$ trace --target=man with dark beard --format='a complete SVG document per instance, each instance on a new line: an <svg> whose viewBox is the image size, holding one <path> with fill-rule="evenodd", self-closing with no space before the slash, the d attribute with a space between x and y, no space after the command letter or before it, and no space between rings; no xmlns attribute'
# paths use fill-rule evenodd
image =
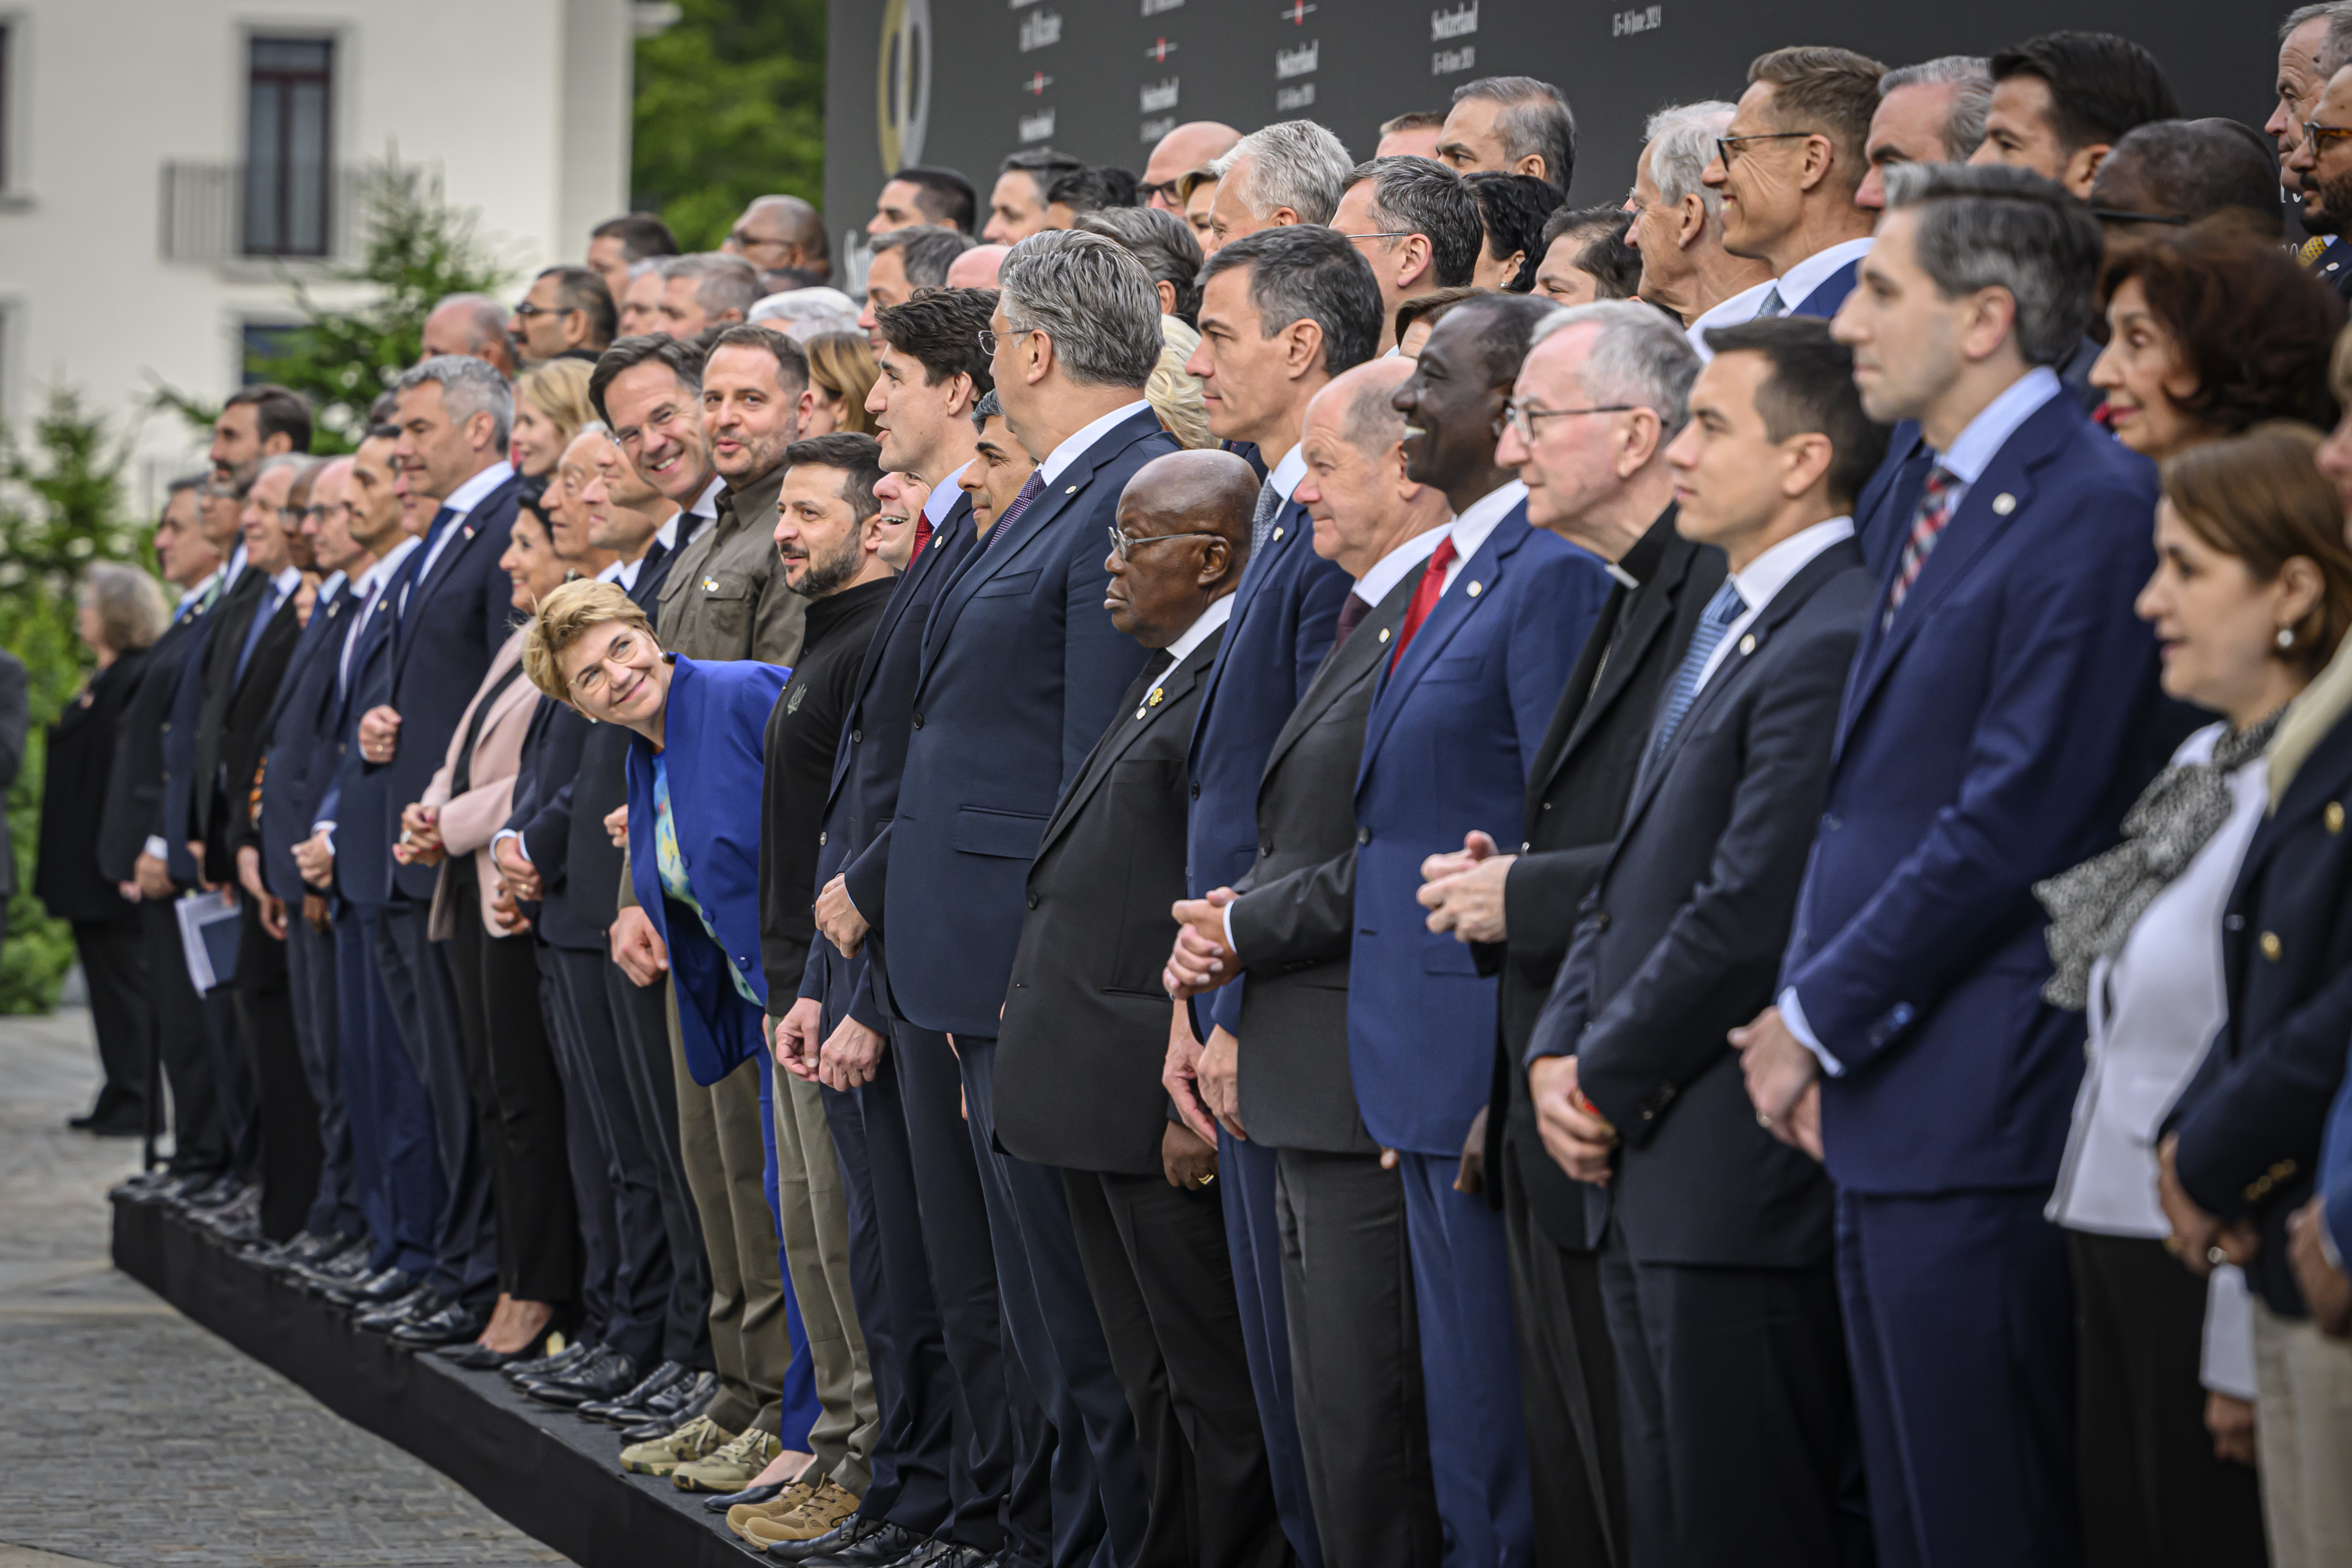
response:
<svg viewBox="0 0 2352 1568"><path fill-rule="evenodd" d="M807 605L804 640L790 679L779 694L765 733L761 861L761 962L769 978L769 1032L779 1069L773 1094L778 1169L778 1215L793 1289L807 1334L821 1415L808 1439L817 1460L777 1503L802 1492L799 1508L775 1520L760 1541L812 1540L829 1533L850 1514L867 1488L880 1418L852 1284L847 1204L824 1101L856 1083L818 1080L819 1037L780 1026L798 998L812 942L821 828L842 727L873 628L890 594L894 573L880 552L885 541L874 486L882 476L878 442L867 436L837 432L785 447L774 540L785 585Z"/></svg>
<svg viewBox="0 0 2352 1568"><path fill-rule="evenodd" d="M2338 235L2352 225L2352 151L2344 136L2327 134L2332 131L2352 129L2352 67L2337 71L2325 88L2311 112L2320 135L2306 135L2284 160L2289 184L2300 188L2304 201L2301 215L2302 226L2312 234ZM2324 259L2315 268L2320 277L2344 297L2352 300L2352 265ZM2331 246L2326 254L2332 258L2338 247Z"/></svg>

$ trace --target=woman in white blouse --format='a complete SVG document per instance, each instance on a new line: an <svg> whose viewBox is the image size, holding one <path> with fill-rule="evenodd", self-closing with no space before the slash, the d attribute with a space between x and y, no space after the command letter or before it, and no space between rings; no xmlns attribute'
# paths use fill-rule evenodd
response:
<svg viewBox="0 0 2352 1568"><path fill-rule="evenodd" d="M2221 1568L2266 1563L2252 1433L2253 1379L2251 1309L2237 1269L2217 1268L2209 1286L2166 1252L2170 1227L2158 1203L2157 1142L2167 1113L2199 1066L2225 1016L2220 921L2242 858L2267 802L2263 751L2284 711L2333 653L2352 618L2352 557L2339 531L2316 529L2261 506L2258 487L2219 497L2200 484L2198 504L2183 510L2169 481L2155 523L2158 563L2137 606L2160 639L2164 692L2224 717L2190 735L2125 818L2120 846L2035 889L2053 917L2048 939L2057 967L2045 994L2053 1005L2088 1009L2089 1060L2049 1216L2068 1231L2078 1295L2080 1480L2088 1562Z"/></svg>

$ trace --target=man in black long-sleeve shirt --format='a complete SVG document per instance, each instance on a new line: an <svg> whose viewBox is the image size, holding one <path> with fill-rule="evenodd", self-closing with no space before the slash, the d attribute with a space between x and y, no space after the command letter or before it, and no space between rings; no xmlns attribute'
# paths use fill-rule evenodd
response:
<svg viewBox="0 0 2352 1568"><path fill-rule="evenodd" d="M823 818L844 718L852 701L866 647L892 587L874 488L881 474L878 443L866 436L838 433L791 444L774 535L788 586L809 602L800 660L775 703L765 737L761 886L762 953L779 1070L775 1089L779 1219L793 1292L807 1335L821 1414L808 1441L816 1457L799 1513L775 1522L794 1534L761 1536L761 1541L823 1535L847 1516L868 1488L880 1418L851 1280L848 1217L825 1102L856 1084L817 1082L821 1038L793 1013L814 931L814 906Z"/></svg>

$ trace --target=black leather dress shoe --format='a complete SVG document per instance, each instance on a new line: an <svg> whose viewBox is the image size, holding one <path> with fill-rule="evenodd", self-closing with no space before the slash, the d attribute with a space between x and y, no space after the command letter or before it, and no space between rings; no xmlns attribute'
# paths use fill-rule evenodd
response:
<svg viewBox="0 0 2352 1568"><path fill-rule="evenodd" d="M641 1372L630 1356L608 1345L599 1345L581 1363L560 1376L520 1381L517 1385L529 1396L542 1403L570 1409L594 1399L608 1398L635 1385L640 1381Z"/></svg>
<svg viewBox="0 0 2352 1568"><path fill-rule="evenodd" d="M928 1539L886 1521L853 1519L827 1535L807 1542L775 1542L769 1549L769 1554L783 1561L804 1563L807 1568L891 1568L929 1544Z"/></svg>
<svg viewBox="0 0 2352 1568"><path fill-rule="evenodd" d="M260 1240L262 1236L260 1222L260 1201L257 1191L239 1198L233 1204L198 1217L196 1222L220 1241L240 1246Z"/></svg>
<svg viewBox="0 0 2352 1568"><path fill-rule="evenodd" d="M428 1347L471 1340L478 1336L488 1324L488 1314L478 1309L452 1302L429 1316L416 1317L391 1331L394 1342L413 1347Z"/></svg>
<svg viewBox="0 0 2352 1568"><path fill-rule="evenodd" d="M244 1190L244 1183L232 1173L221 1173L214 1175L211 1179L177 1194L170 1200L175 1207L193 1213L223 1206L234 1201Z"/></svg>
<svg viewBox="0 0 2352 1568"><path fill-rule="evenodd" d="M373 1272L370 1266L373 1247L363 1240L333 1258L296 1268L287 1278L304 1289L321 1294L359 1282Z"/></svg>
<svg viewBox="0 0 2352 1568"><path fill-rule="evenodd" d="M583 1341L574 1340L553 1355L515 1362L501 1369L510 1382L534 1377L559 1377L583 1361L593 1346Z"/></svg>
<svg viewBox="0 0 2352 1568"><path fill-rule="evenodd" d="M714 1373L703 1372L687 1383L677 1384L643 1406L644 1419L638 1424L623 1427L620 1436L624 1446L665 1436L703 1412L715 1401L719 1388Z"/></svg>
<svg viewBox="0 0 2352 1568"><path fill-rule="evenodd" d="M782 1493L790 1482L777 1482L752 1486L738 1492L717 1496L705 1496L701 1498L702 1506L709 1511L723 1515L731 1508L738 1505L755 1505L770 1501Z"/></svg>
<svg viewBox="0 0 2352 1568"><path fill-rule="evenodd" d="M400 1298L361 1314L353 1322L363 1332L386 1333L419 1317L430 1315L445 1304L437 1292L426 1286L420 1285Z"/></svg>
<svg viewBox="0 0 2352 1568"><path fill-rule="evenodd" d="M584 1417L631 1425L646 1417L638 1414L651 1400L678 1384L690 1381L694 1373L681 1363L667 1361L660 1363L633 1387L610 1399L592 1401L579 1406L577 1413Z"/></svg>
<svg viewBox="0 0 2352 1568"><path fill-rule="evenodd" d="M187 1179L184 1173L174 1172L167 1163L141 1171L117 1184L109 1193L109 1198L142 1203L158 1202L176 1184Z"/></svg>
<svg viewBox="0 0 2352 1568"><path fill-rule="evenodd" d="M420 1282L404 1271L394 1267L359 1278L344 1285L330 1288L324 1294L334 1304L367 1310L388 1303L414 1290Z"/></svg>

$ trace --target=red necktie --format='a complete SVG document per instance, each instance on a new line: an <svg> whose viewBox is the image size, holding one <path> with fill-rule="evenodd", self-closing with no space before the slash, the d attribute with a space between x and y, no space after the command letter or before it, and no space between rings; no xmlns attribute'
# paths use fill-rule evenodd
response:
<svg viewBox="0 0 2352 1568"><path fill-rule="evenodd" d="M1409 605L1391 658L1391 670L1441 595L1447 568L1456 557L1455 548L1450 533L1437 544L1427 563Z"/></svg>
<svg viewBox="0 0 2352 1568"><path fill-rule="evenodd" d="M916 526L916 540L913 551L909 558L909 566L919 558L932 535L934 525L926 516L919 518Z"/></svg>

